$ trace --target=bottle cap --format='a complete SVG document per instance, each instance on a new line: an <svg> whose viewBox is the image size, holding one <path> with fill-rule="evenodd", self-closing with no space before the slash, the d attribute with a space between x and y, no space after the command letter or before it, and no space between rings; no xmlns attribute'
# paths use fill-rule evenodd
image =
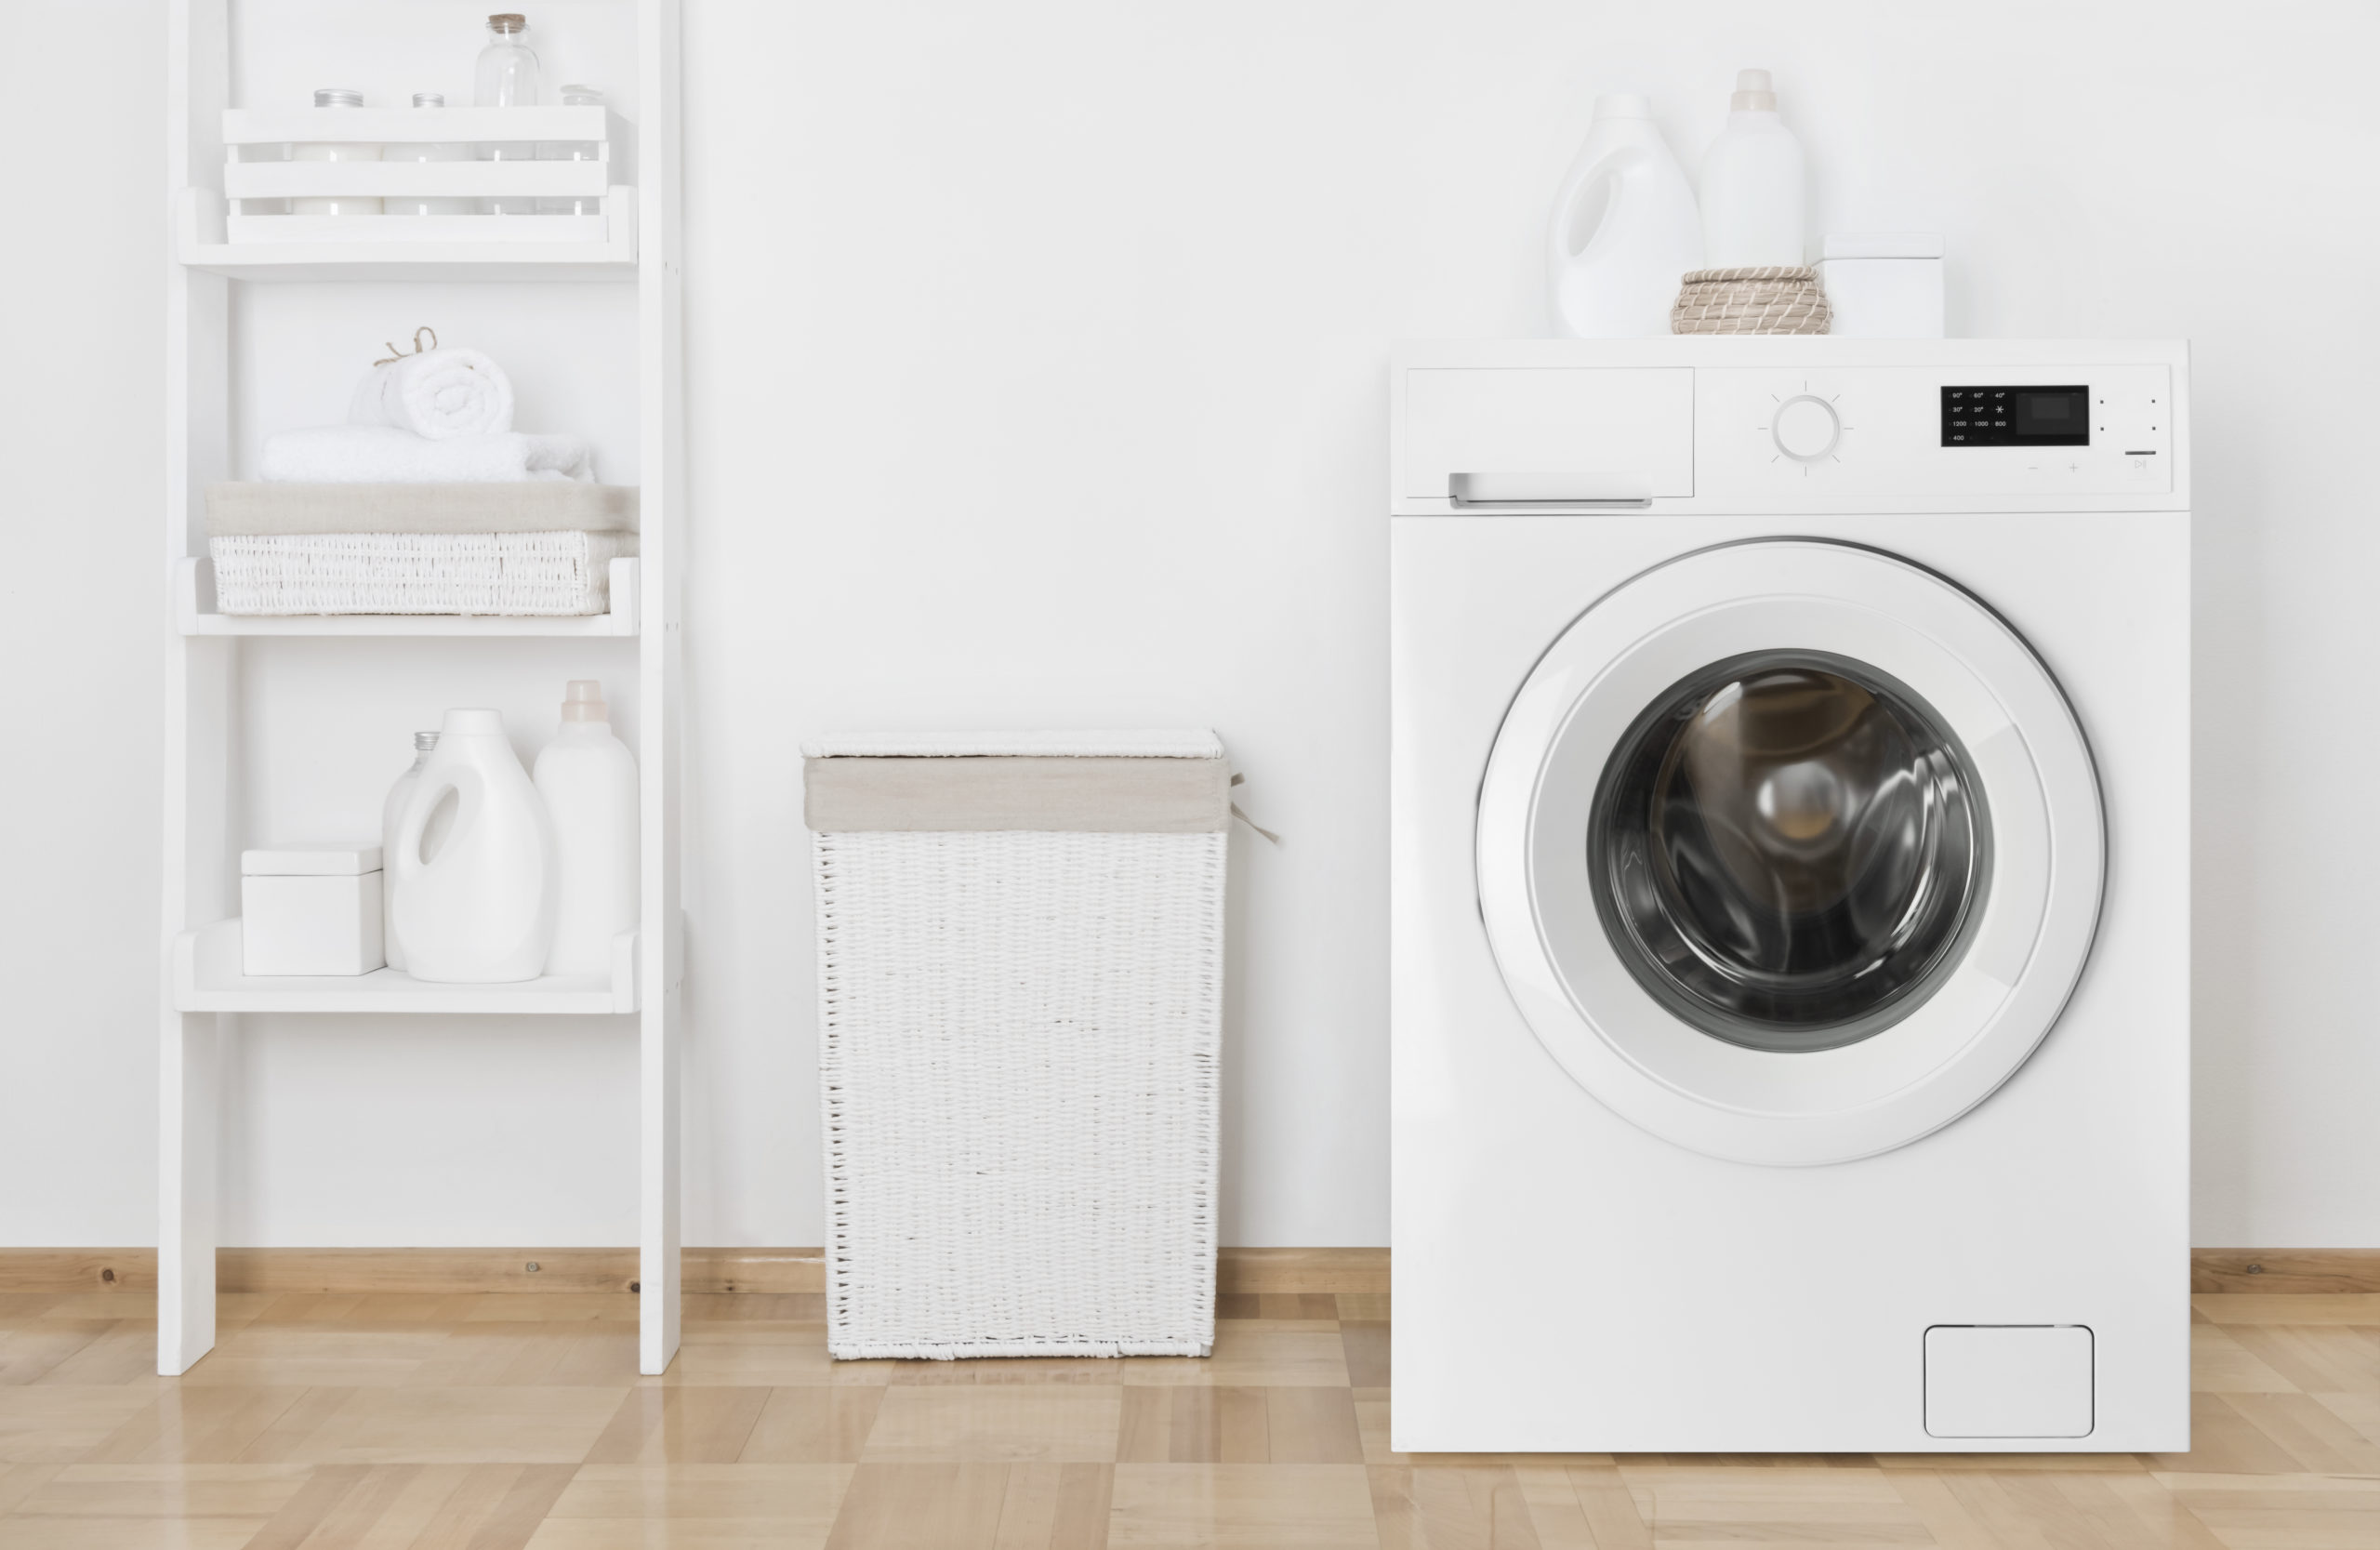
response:
<svg viewBox="0 0 2380 1550"><path fill-rule="evenodd" d="M1592 116L1594 120L1616 119L1648 119L1652 117L1650 98L1642 95L1617 93L1606 93L1597 96Z"/></svg>
<svg viewBox="0 0 2380 1550"><path fill-rule="evenodd" d="M500 13L488 16L488 25L491 31L500 34L519 33L526 29L525 15L519 13Z"/></svg>
<svg viewBox="0 0 2380 1550"><path fill-rule="evenodd" d="M1748 69L1739 71L1731 101L1731 111L1777 111L1777 101L1770 72L1764 69Z"/></svg>
<svg viewBox="0 0 2380 1550"><path fill-rule="evenodd" d="M412 102L413 107L443 107L444 103L443 93L424 91L413 94Z"/></svg>
<svg viewBox="0 0 2380 1550"><path fill-rule="evenodd" d="M439 738L439 733L435 731L416 731L413 735L416 752L424 753L434 751Z"/></svg>
<svg viewBox="0 0 2380 1550"><path fill-rule="evenodd" d="M568 682L561 716L564 722L608 722L608 710L600 681L581 681Z"/></svg>
<svg viewBox="0 0 2380 1550"><path fill-rule="evenodd" d="M502 716L498 710L483 708L451 708L444 713L441 736L493 735L501 737L505 735Z"/></svg>
<svg viewBox="0 0 2380 1550"><path fill-rule="evenodd" d="M350 88L320 88L313 93L313 104L317 107L352 107L359 108L364 106L364 97L361 91Z"/></svg>
<svg viewBox="0 0 2380 1550"><path fill-rule="evenodd" d="M559 88L562 105L578 105L600 106L605 105L602 88L581 84L565 84Z"/></svg>

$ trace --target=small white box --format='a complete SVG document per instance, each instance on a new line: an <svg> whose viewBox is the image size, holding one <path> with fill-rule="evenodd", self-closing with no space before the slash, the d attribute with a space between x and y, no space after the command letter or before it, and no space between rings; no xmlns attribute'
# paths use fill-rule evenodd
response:
<svg viewBox="0 0 2380 1550"><path fill-rule="evenodd" d="M1828 332L1834 337L1878 338L1944 338L1943 241L1936 234L1904 233L1878 235L1829 234L1824 241L1823 258L1816 268L1833 316Z"/></svg>
<svg viewBox="0 0 2380 1550"><path fill-rule="evenodd" d="M2094 1334L2086 1325L2005 1325L2002 1326L1935 1326L1924 1331L1924 1426L1929 1437L1947 1438L2076 1438L2088 1436L2095 1427Z"/></svg>
<svg viewBox="0 0 2380 1550"><path fill-rule="evenodd" d="M381 900L381 852L377 845L306 845L242 853L243 974L252 976L307 975L350 977L385 967Z"/></svg>

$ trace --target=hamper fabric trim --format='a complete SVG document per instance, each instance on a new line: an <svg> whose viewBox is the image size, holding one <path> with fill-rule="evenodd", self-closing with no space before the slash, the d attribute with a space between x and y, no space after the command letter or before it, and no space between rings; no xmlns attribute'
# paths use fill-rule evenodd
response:
<svg viewBox="0 0 2380 1550"><path fill-rule="evenodd" d="M572 481L533 481L517 483L402 484L217 483L205 487L206 529L210 537L377 534L476 535L556 532L635 533L639 526L640 493L638 487Z"/></svg>
<svg viewBox="0 0 2380 1550"><path fill-rule="evenodd" d="M1219 735L1209 728L1169 729L829 733L800 745L805 758L867 757L948 758L1006 756L1214 759L1225 754Z"/></svg>
<svg viewBox="0 0 2380 1550"><path fill-rule="evenodd" d="M804 820L814 832L1083 832L1174 834L1226 831L1230 824L1229 769L1223 759L1064 756L812 757L804 763Z"/></svg>

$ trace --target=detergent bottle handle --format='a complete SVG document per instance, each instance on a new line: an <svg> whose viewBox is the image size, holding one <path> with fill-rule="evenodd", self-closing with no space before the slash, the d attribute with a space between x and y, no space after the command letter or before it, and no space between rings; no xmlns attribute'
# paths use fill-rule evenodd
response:
<svg viewBox="0 0 2380 1550"><path fill-rule="evenodd" d="M462 830L479 782L478 772L466 768L432 769L417 785L397 827L394 854L383 857L383 863L399 882L419 878L430 867L419 855L423 836L435 811L450 792L456 797L458 811L446 842L450 848Z"/></svg>
<svg viewBox="0 0 2380 1550"><path fill-rule="evenodd" d="M1646 153L1636 146L1617 146L1591 165L1579 179L1565 207L1559 229L1563 257L1569 262L1586 262L1595 258L1615 237L1631 196L1632 178L1628 175L1644 162ZM1575 241L1579 208L1597 192L1603 194L1601 209L1593 231L1582 244Z"/></svg>

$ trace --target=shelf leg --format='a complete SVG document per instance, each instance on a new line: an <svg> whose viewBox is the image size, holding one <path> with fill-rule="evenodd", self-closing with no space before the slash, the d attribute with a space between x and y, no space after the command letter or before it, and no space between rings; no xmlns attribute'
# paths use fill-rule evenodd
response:
<svg viewBox="0 0 2380 1550"><path fill-rule="evenodd" d="M681 1245L678 1111L678 1055L671 994L647 996L641 1016L641 1046L640 1156L640 1371L650 1376L663 1373L677 1352L681 1336Z"/></svg>
<svg viewBox="0 0 2380 1550"><path fill-rule="evenodd" d="M186 1014L168 1010L164 1013L160 1070L160 1189L158 1232L158 1372L172 1377L185 1372L214 1346L216 1336L216 1253L218 1236L218 1172L221 1036L217 1014Z"/></svg>
<svg viewBox="0 0 2380 1550"><path fill-rule="evenodd" d="M641 1372L662 1374L678 1350L681 1336L679 1089L682 924L678 897L678 718L682 682L675 532L683 520L682 265L680 245L681 0L639 0L639 193L606 206L624 224L631 211L638 223L640 421L647 545L638 565L641 888L639 981L641 1012Z"/></svg>

